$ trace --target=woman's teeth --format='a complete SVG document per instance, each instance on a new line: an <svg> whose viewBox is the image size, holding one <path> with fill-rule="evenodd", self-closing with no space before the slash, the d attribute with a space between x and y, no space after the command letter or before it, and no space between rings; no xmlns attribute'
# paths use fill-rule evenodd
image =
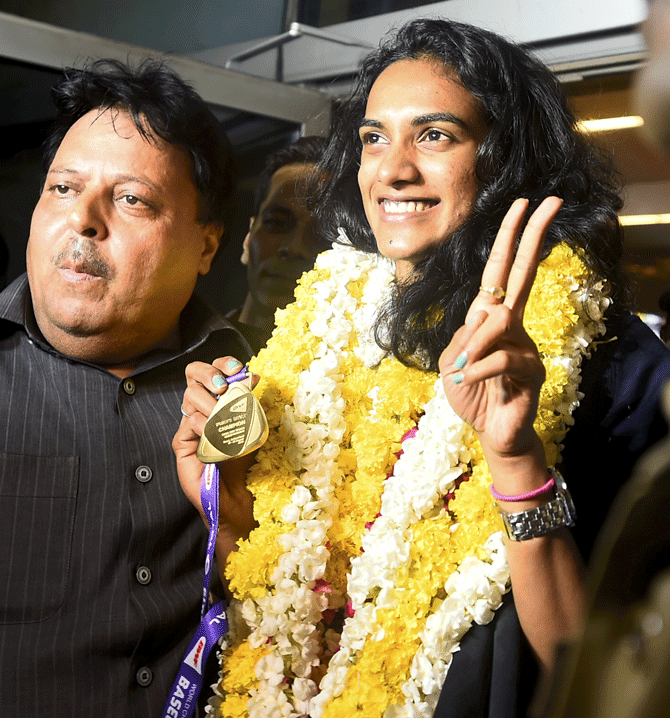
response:
<svg viewBox="0 0 670 718"><path fill-rule="evenodd" d="M391 213L407 213L420 212L435 204L427 201L397 201L383 200L383 206L385 211Z"/></svg>

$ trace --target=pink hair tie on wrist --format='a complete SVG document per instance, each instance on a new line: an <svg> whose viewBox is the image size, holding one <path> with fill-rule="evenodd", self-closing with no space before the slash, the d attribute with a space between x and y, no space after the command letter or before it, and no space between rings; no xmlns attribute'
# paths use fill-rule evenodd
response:
<svg viewBox="0 0 670 718"><path fill-rule="evenodd" d="M555 485L555 481L552 475L547 482L538 488L525 493L510 496L499 494L491 483L490 490L491 494L496 500L510 502L518 502L534 498L543 494L550 490Z"/></svg>

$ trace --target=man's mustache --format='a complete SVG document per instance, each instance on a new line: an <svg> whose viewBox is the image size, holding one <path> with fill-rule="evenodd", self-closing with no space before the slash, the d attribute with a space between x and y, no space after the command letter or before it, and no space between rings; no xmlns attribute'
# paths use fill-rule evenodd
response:
<svg viewBox="0 0 670 718"><path fill-rule="evenodd" d="M60 268L66 267L75 271L97 276L107 280L112 279L114 274L112 269L100 254L95 243L83 238L76 238L71 244L56 255L53 261L56 266Z"/></svg>

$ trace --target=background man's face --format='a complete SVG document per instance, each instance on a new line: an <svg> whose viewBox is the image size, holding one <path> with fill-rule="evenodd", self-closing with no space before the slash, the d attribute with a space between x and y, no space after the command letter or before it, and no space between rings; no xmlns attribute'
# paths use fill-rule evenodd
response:
<svg viewBox="0 0 670 718"><path fill-rule="evenodd" d="M76 122L66 134L49 169L44 188L33 215L27 253L27 267L36 318L45 338L61 352L101 363L122 361L146 352L174 331L180 313L190 297L198 274L207 272L218 244L217 228L198 224L199 197L191 178L188 158L181 150L156 138L151 143L143 138L125 112L90 112ZM94 352L84 358L80 351Z"/></svg>
<svg viewBox="0 0 670 718"><path fill-rule="evenodd" d="M250 229L244 243L243 263L247 264L247 275L249 290L256 304L263 306L270 312L289 303L293 298L293 292L298 278L313 266L316 255L325 248L318 241L314 219L304 202L306 181L313 169L314 165L292 164L280 168L272 177L267 196L261 206L257 217L253 218Z"/></svg>

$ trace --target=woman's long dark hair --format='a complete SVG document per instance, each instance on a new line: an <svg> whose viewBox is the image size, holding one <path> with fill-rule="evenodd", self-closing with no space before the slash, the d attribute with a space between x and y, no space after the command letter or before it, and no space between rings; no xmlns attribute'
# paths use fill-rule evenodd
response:
<svg viewBox="0 0 670 718"><path fill-rule="evenodd" d="M529 214L546 196L557 195L565 201L545 238L544 255L562 241L581 251L596 280L603 278L609 280L612 298L621 306L629 304L629 286L620 264L624 238L616 215L621 206L618 177L610 162L576 129L575 120L552 73L523 49L488 31L456 22L426 19L413 21L385 39L380 47L365 60L353 94L334 115L329 143L320 166L328 180L318 190L316 205L325 235L337 242L337 228L342 226L356 248L376 253L376 242L367 221L357 182L361 145L358 133L372 85L386 67L402 59L429 59L441 62L478 101L489 131L479 147L476 171L481 186L469 218L429 256L420 262L409 280L398 284L389 303L382 309L377 336L379 343L405 364L436 369L439 356L463 321L468 308L478 291L482 272L501 221L512 202L520 196L530 200Z"/></svg>

